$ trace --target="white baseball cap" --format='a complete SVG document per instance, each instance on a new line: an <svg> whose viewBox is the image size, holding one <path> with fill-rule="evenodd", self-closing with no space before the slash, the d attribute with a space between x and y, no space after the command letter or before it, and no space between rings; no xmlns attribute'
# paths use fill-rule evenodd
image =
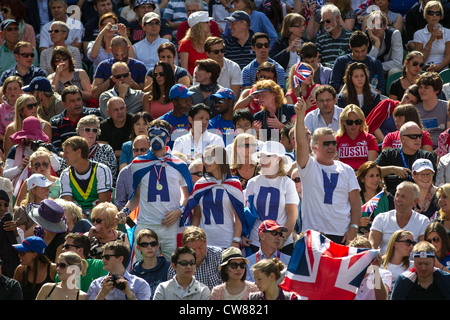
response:
<svg viewBox="0 0 450 320"><path fill-rule="evenodd" d="M188 18L188 23L189 27L192 27L201 22L209 22L212 18L209 17L207 11L199 11L192 13Z"/></svg>
<svg viewBox="0 0 450 320"><path fill-rule="evenodd" d="M42 187L46 187L50 186L54 184L55 183L51 181L46 177L44 175L35 173L36 174L32 174L27 180L27 189L28 191L36 187L37 186Z"/></svg>
<svg viewBox="0 0 450 320"><path fill-rule="evenodd" d="M412 167L412 171L415 172L420 172L428 169L434 172L435 172L433 165L431 161L427 159L421 158L422 159L418 159L413 163Z"/></svg>
<svg viewBox="0 0 450 320"><path fill-rule="evenodd" d="M153 12L147 12L142 19L142 25L156 19L156 20L161 21L161 19L160 17L157 13Z"/></svg>

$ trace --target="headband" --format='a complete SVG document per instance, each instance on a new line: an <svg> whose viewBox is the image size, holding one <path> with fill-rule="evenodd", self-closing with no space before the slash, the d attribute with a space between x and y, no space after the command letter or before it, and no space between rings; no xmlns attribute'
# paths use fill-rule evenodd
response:
<svg viewBox="0 0 450 320"><path fill-rule="evenodd" d="M434 252L426 252L423 251L419 252L414 252L413 255L414 258L435 258L436 256Z"/></svg>
<svg viewBox="0 0 450 320"><path fill-rule="evenodd" d="M149 134L150 132L151 131L156 130L160 130L166 133L167 136L170 136L170 134L166 128L157 126L151 126L153 127L149 127L148 132Z"/></svg>

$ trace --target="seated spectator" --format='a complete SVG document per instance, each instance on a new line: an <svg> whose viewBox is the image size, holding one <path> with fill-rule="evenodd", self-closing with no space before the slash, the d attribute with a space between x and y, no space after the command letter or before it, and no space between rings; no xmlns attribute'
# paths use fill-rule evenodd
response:
<svg viewBox="0 0 450 320"><path fill-rule="evenodd" d="M335 60L330 79L330 84L334 87L337 92L340 92L344 83L345 73L349 64L356 62L364 63L368 69L369 77L368 81L370 84L373 78L377 77L378 83L375 89L381 94L384 94L385 90L385 79L382 65L380 61L368 55L367 54L369 43L369 37L364 32L356 30L351 36L349 41L349 45L352 51L348 54L341 56Z"/></svg>
<svg viewBox="0 0 450 320"><path fill-rule="evenodd" d="M235 134L235 129L233 121L233 108L235 101L235 97L233 91L227 88L222 88L215 93L209 96L210 99L215 101L214 104L217 114L217 116L213 117L210 121L208 126L208 130L215 129L217 130L217 134L220 134L223 138L225 146L229 145L234 140Z"/></svg>
<svg viewBox="0 0 450 320"><path fill-rule="evenodd" d="M49 75L55 72L56 70L51 62L53 56L53 52L55 48L60 47L65 47L69 51L70 55L73 59L74 64L76 69L82 69L82 65L81 56L79 48L64 44L67 38L69 33L69 28L65 22L59 21L54 21L51 25L49 32L50 32L50 37L53 44L52 46L48 48L43 50L40 55L40 68L46 72Z"/></svg>
<svg viewBox="0 0 450 320"><path fill-rule="evenodd" d="M67 233L81 233L83 234L89 231L93 224L87 219L83 218L82 211L78 205L73 202L67 201L57 197L54 201L64 209L64 216L66 220L67 224ZM64 245L63 248L64 250Z"/></svg>
<svg viewBox="0 0 450 320"><path fill-rule="evenodd" d="M439 210L438 199L436 192L438 188L434 185L433 180L435 173L435 169L433 165L430 160L426 159L418 159L413 163L412 170L412 176L413 180L420 189L420 195L419 200L416 204L414 208L415 211L424 215L432 220L438 210Z"/></svg>
<svg viewBox="0 0 450 320"><path fill-rule="evenodd" d="M314 76L313 80L315 84L319 84L324 85L329 83L331 72L331 68L324 66L319 60L319 54L318 49L316 44L311 42L305 42L299 49L298 53L302 62L309 64L313 68L314 72Z"/></svg>
<svg viewBox="0 0 450 320"><path fill-rule="evenodd" d="M305 41L303 37L306 26L305 18L301 15L297 13L289 13L283 20L281 31L281 38L276 39L271 47L269 56L283 67L286 74L291 67L297 63L298 57L298 51L299 49Z"/></svg>
<svg viewBox="0 0 450 320"><path fill-rule="evenodd" d="M439 161L438 161L436 174L435 183L437 187L442 186L447 183L450 183L450 171L449 173L450 167L449 163L450 161L450 155L446 153L446 155L439 157Z"/></svg>
<svg viewBox="0 0 450 320"><path fill-rule="evenodd" d="M401 31L399 32L403 32L404 27L403 16L398 10L392 10L392 0L376 0L372 3L379 7L379 9L387 18L387 26L391 28ZM407 4L403 4L403 9L405 10L409 10L408 6ZM364 24L365 20L363 20L363 25L361 29L364 30ZM364 16L363 19L365 18Z"/></svg>
<svg viewBox="0 0 450 320"><path fill-rule="evenodd" d="M171 88L176 84L175 78L172 67L169 63L160 61L155 64L154 69L152 73L152 82L151 89L149 92L152 98L149 102L149 106L148 109L153 118L158 118L162 116L173 109L174 107L169 95Z"/></svg>
<svg viewBox="0 0 450 320"><path fill-rule="evenodd" d="M160 283L167 281L167 272L171 264L162 256L158 256L157 254L159 247L158 236L152 229L143 229L136 235L136 250L140 251L143 259L134 263L130 272L132 274L144 279L150 285L151 291L151 295L150 299L153 299L156 289Z"/></svg>
<svg viewBox="0 0 450 320"><path fill-rule="evenodd" d="M141 89L132 89L132 82L133 82L128 65L123 62L117 62L113 64L111 71L112 73L112 82L114 83L114 87L100 94L99 105L103 117L107 118L107 104L110 99L117 96L123 99L127 108L126 111L133 115L138 112L143 111L149 111L150 96L148 93L144 93Z"/></svg>
<svg viewBox="0 0 450 320"><path fill-rule="evenodd" d="M314 83L315 73L314 68L310 65L304 62L297 62L299 63L291 67L287 81L287 91L285 96L288 104L295 104L299 98L296 97L303 97L307 103L308 107L307 113L311 112L317 108L317 103L315 100L315 92L320 85ZM296 70L299 65L308 69L311 73L305 77L305 79L299 84L294 81L294 77L297 79Z"/></svg>
<svg viewBox="0 0 450 320"><path fill-rule="evenodd" d="M237 135L232 145L232 149L230 157L230 168L232 175L238 177L240 181L242 189L245 190L250 179L258 175L260 171L260 165L255 156L255 152L257 151L258 144L255 136L245 132Z"/></svg>
<svg viewBox="0 0 450 320"><path fill-rule="evenodd" d="M370 39L368 51L368 55L381 61L384 72L387 76L395 73L401 71L403 56L403 45L401 33L403 29L399 30L395 29L388 26L388 18L382 11L372 11L367 19L367 33Z"/></svg>
<svg viewBox="0 0 450 320"><path fill-rule="evenodd" d="M412 41L414 50L422 52L425 60L426 70L432 72L439 72L445 69L447 69L450 62L450 29L444 27L439 23L443 17L444 13L443 7L440 1L428 1L425 6L424 11L424 17L427 23L423 29L418 30L414 33L414 37Z"/></svg>
<svg viewBox="0 0 450 320"><path fill-rule="evenodd" d="M188 247L178 247L173 253L171 259L171 267L175 274L172 279L159 284L154 295L153 300L210 300L210 289L204 284L197 279L194 275L196 271L197 256L195 251ZM182 291L178 290L180 286L183 290Z"/></svg>
<svg viewBox="0 0 450 320"><path fill-rule="evenodd" d="M24 2L18 1L7 0L2 2L2 9L3 7L2 15L3 21L10 19L14 20L18 23L19 31L19 41L25 41L31 43L36 49L36 35L35 30L32 25L28 23L28 11L32 10L31 8L27 8L26 4ZM0 45L3 44L4 39L0 35Z"/></svg>
<svg viewBox="0 0 450 320"><path fill-rule="evenodd" d="M427 242L432 243L436 250L436 254L435 267L449 273L450 263L450 241L448 235L444 226L438 221L432 221L429 226L425 229L424 238Z"/></svg>
<svg viewBox="0 0 450 320"><path fill-rule="evenodd" d="M319 21L323 21L324 23L323 27L325 32L323 32L319 35L313 32L308 36L309 41L313 39L317 36L316 44L320 55L321 63L327 67L332 68L337 58L346 54L351 53L351 48L348 46L352 31L346 29L341 23L342 19L340 10L334 4L325 4L320 10L320 17ZM316 19L315 23L317 23Z"/></svg>
<svg viewBox="0 0 450 320"><path fill-rule="evenodd" d="M5 132L8 125L14 121L15 117L15 103L18 97L23 93L22 88L23 84L21 78L17 76L11 76L6 79L3 85L3 94L2 101L3 101L0 105L0 139L3 146L5 136Z"/></svg>
<svg viewBox="0 0 450 320"><path fill-rule="evenodd" d="M149 300L151 295L151 290L149 284L143 279L129 273L126 268L129 261L130 253L129 245L120 240L108 242L105 246L102 259L108 263L104 263L104 269L110 273L106 276L100 277L94 280L89 287L87 294L89 300Z"/></svg>
<svg viewBox="0 0 450 320"><path fill-rule="evenodd" d="M65 87L73 85L77 86L81 90L82 98L85 103L92 99L92 92L90 78L85 70L76 68L74 60L70 52L64 47L58 46L53 49L50 63L55 72L48 75L48 78L59 94L61 94Z"/></svg>
<svg viewBox="0 0 450 320"><path fill-rule="evenodd" d="M389 91L389 98L395 100L401 100L406 90L412 85L416 82L419 77L425 62L423 54L419 51L411 51L406 55L404 63L402 70L402 75L397 79L392 82Z"/></svg>
<svg viewBox="0 0 450 320"><path fill-rule="evenodd" d="M403 230L398 230L394 232L389 240L387 247L386 252L382 257L382 262L381 267L386 270L390 271L392 275L392 284L394 284L399 275L409 270L413 267L413 262L411 259L411 252L416 242L414 240L414 236L412 232Z"/></svg>
<svg viewBox="0 0 450 320"><path fill-rule="evenodd" d="M249 89L254 83L255 76L258 68L262 63L266 62L270 62L274 64L276 68L278 83L283 89L285 85L285 72L284 68L273 59L269 57L270 44L270 40L268 35L264 33L257 32L252 36L251 41L251 46L253 51L255 52L256 58L244 67L242 70L243 86L242 84L243 89Z"/></svg>

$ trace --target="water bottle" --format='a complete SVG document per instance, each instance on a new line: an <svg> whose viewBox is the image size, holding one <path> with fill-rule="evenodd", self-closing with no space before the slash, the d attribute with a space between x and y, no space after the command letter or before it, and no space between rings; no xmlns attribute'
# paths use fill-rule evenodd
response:
<svg viewBox="0 0 450 320"><path fill-rule="evenodd" d="M370 84L373 90L376 90L378 85L378 74L374 75L374 76L370 82Z"/></svg>

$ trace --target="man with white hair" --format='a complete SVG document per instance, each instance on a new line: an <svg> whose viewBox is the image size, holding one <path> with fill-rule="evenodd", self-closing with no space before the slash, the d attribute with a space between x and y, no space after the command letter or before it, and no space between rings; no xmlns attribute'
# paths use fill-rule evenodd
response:
<svg viewBox="0 0 450 320"><path fill-rule="evenodd" d="M331 68L337 58L351 52L349 45L349 40L352 32L342 27L341 22L341 14L338 8L332 4L326 4L321 9L321 20L326 32L320 34L317 38L316 43L320 56L322 65L326 66Z"/></svg>

